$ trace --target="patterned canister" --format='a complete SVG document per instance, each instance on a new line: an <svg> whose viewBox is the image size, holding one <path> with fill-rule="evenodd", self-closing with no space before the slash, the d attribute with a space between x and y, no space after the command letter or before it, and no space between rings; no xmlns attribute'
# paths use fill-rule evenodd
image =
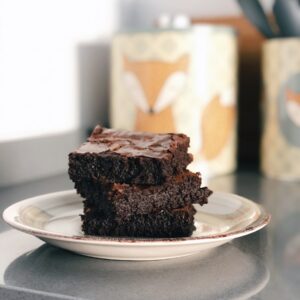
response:
<svg viewBox="0 0 300 300"><path fill-rule="evenodd" d="M191 144L190 151L194 156L194 162L191 166L191 170L201 170L206 177L232 172L236 166L236 123L237 118L236 101L237 75L237 44L235 32L229 27L202 25L183 30L157 30L153 31L120 33L114 38L112 53L111 106L111 127L142 131L159 132L182 132L191 137Z"/></svg>
<svg viewBox="0 0 300 300"><path fill-rule="evenodd" d="M276 39L265 42L263 50L263 68L264 90L263 115L264 120L261 153L261 167L264 174L270 177L288 180L300 180L300 38L290 38L288 39Z"/></svg>

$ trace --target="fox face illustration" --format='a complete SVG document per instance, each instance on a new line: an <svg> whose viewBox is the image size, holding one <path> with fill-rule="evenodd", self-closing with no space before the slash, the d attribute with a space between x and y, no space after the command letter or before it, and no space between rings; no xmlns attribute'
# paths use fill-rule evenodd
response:
<svg viewBox="0 0 300 300"><path fill-rule="evenodd" d="M231 94L230 99L226 100L227 97L222 97L218 95L208 102L208 103L204 109L203 114L201 125L202 139L202 146L201 153L205 159L209 160L213 159L220 153L230 137L234 126L236 115L236 106L232 103L234 99Z"/></svg>
<svg viewBox="0 0 300 300"><path fill-rule="evenodd" d="M298 92L292 91L292 90L287 88L285 93L286 105L287 113L289 117L295 124L296 125L300 127L300 93Z"/></svg>
<svg viewBox="0 0 300 300"><path fill-rule="evenodd" d="M145 61L131 61L127 58L123 56L124 80L125 84L135 104L137 111L135 126L135 130L153 132L157 133L176 132L172 110L172 104L177 98L182 91L185 85L187 76L186 74L189 60L186 54L176 61L171 63L153 60Z"/></svg>

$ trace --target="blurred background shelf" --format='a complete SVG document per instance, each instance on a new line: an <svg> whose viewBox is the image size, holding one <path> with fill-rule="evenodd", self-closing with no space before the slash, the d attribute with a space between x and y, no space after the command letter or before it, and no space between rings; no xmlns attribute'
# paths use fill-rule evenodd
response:
<svg viewBox="0 0 300 300"><path fill-rule="evenodd" d="M49 175L65 171L67 167L67 153L86 137L89 130L97 123L109 125L108 112L109 102L109 63L110 41L115 32L132 28L139 29L152 27L161 13L177 14L182 13L190 17L194 23L207 22L218 24L229 24L239 29L240 58L239 81L239 161L258 164L258 154L260 119L259 114L260 90L260 54L262 38L241 15L241 11L235 0L221 1L191 0L188 5L183 1L165 1L113 0L104 4L96 0L82 1L65 1L61 4L46 0L43 5L37 0L25 1L1 1L0 17L2 28L0 39L0 99L2 108L0 112L0 163L7 171L0 174L0 186L4 186L32 180ZM263 0L263 4L267 11L271 9L272 0ZM47 160L52 156L59 158ZM26 149L26 158L22 149ZM31 147L36 151L28 151Z"/></svg>

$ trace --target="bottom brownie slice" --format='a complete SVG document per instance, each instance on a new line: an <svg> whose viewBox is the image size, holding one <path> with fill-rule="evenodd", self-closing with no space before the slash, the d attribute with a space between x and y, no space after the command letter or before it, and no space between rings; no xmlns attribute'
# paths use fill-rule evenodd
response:
<svg viewBox="0 0 300 300"><path fill-rule="evenodd" d="M83 222L82 227L83 232L88 235L107 236L117 236L122 237L126 236L131 237L155 237L159 238L172 237L181 237L190 236L195 229L194 224L194 215L196 211L192 205L190 205L183 208L175 209L171 211L161 210L157 213L142 215L137 215L133 216L128 220L123 221L118 221L112 216L107 216L100 212L96 212L86 209L85 214L81 216Z"/></svg>

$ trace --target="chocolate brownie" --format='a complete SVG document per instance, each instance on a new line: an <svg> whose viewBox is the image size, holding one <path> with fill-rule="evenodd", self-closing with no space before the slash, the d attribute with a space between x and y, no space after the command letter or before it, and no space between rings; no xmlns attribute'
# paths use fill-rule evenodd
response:
<svg viewBox="0 0 300 300"><path fill-rule="evenodd" d="M109 129L103 128L97 125L87 142L82 145L75 151L69 154L69 173L70 177L73 181L77 182L83 179L104 180L112 183L145 184L153 185L163 183L167 177L176 175L183 171L192 160L192 156L187 151L189 144L189 138L183 134L158 134Z"/></svg>
<svg viewBox="0 0 300 300"><path fill-rule="evenodd" d="M88 180L83 180L75 183L75 187L78 192L85 199L84 204L95 211L99 210L103 210L108 213L113 215L118 219L128 220L132 215L139 214L147 214L156 212L162 209L169 210L186 206L195 203L202 205L207 203L207 199L211 192L208 188L200 188L201 182L201 177L197 174L187 171L185 171L179 175L170 177L161 185L154 185L150 186L107 183L103 182Z"/></svg>
<svg viewBox="0 0 300 300"><path fill-rule="evenodd" d="M89 235L106 236L115 236L122 237L126 236L135 237L150 237L154 238L181 237L190 236L195 229L193 222L194 220L193 216L196 212L192 205L190 205L180 209L175 209L171 211L163 210L153 214L141 215L136 215L125 221L118 221L113 217L100 212L96 212L92 210L86 211L84 215L81 216L83 221L82 228L85 234Z"/></svg>

